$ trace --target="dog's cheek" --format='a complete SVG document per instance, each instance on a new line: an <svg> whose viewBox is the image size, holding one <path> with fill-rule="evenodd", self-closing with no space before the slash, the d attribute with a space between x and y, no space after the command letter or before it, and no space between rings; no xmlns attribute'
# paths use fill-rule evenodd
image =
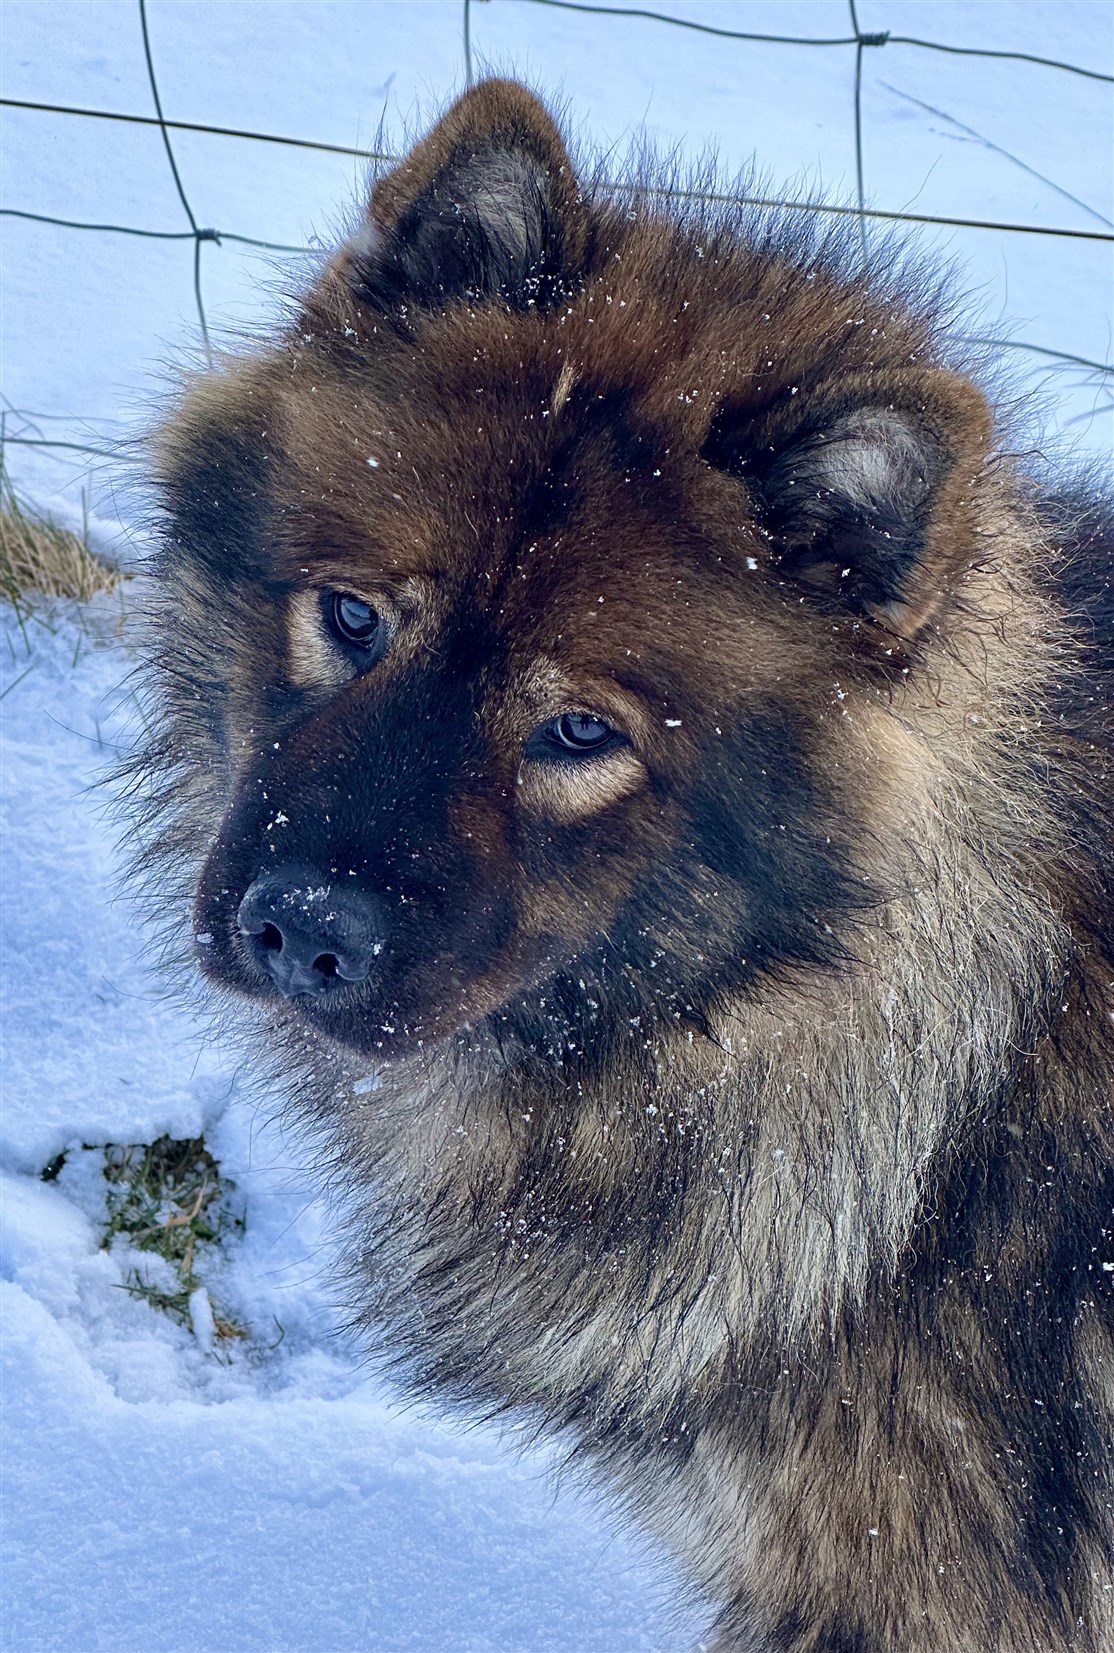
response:
<svg viewBox="0 0 1114 1653"><path fill-rule="evenodd" d="M669 836L665 812L643 795L625 801L602 816L569 826L538 828L530 835L520 867L520 922L524 936L548 956L552 968L559 968L612 933L633 892L668 852Z"/></svg>
<svg viewBox="0 0 1114 1653"><path fill-rule="evenodd" d="M257 870L259 826L244 807L243 784L237 798L231 803L198 874L192 909L192 940L194 955L203 975L216 985L239 992L257 991L260 984L255 973L248 969L241 950L236 919L239 902Z"/></svg>

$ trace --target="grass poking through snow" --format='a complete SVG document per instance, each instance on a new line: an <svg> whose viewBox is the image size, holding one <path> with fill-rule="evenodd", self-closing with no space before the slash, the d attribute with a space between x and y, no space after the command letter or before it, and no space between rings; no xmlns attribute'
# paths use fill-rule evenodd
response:
<svg viewBox="0 0 1114 1653"><path fill-rule="evenodd" d="M138 1267L129 1271L124 1288L185 1325L191 1324L191 1297L201 1284L195 1269L206 1247L231 1239L244 1229L229 1197L232 1187L201 1139L175 1139L165 1136L148 1145L106 1145L104 1174L109 1186L104 1245L123 1235L137 1249L158 1255L169 1266L150 1281ZM245 1337L246 1330L214 1310L213 1330L218 1341Z"/></svg>
<svg viewBox="0 0 1114 1653"><path fill-rule="evenodd" d="M216 1340L247 1339L247 1330L209 1305L213 1325L200 1334L191 1300L205 1284L196 1271L212 1248L234 1241L244 1232L244 1219L238 1214L234 1183L222 1175L203 1138L179 1139L164 1136L149 1144L83 1144L81 1152L102 1154L106 1189L103 1215L98 1217L103 1247L110 1250L117 1238L152 1258L150 1271L141 1265L130 1267L122 1288L195 1331L207 1349ZM64 1175L71 1150L58 1154L41 1172L42 1181L54 1182Z"/></svg>
<svg viewBox="0 0 1114 1653"><path fill-rule="evenodd" d="M91 550L85 529L79 535L39 515L18 496L4 467L0 448L0 596L18 608L26 606L29 596L62 597L88 602L98 591L114 589L120 578L119 573Z"/></svg>

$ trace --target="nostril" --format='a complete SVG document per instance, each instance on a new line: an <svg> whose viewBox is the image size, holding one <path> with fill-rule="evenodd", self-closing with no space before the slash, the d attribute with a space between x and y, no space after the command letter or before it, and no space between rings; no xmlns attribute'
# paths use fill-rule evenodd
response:
<svg viewBox="0 0 1114 1653"><path fill-rule="evenodd" d="M314 958L312 967L320 973L324 978L336 978L339 973L339 966L337 957L331 953L323 953Z"/></svg>
<svg viewBox="0 0 1114 1653"><path fill-rule="evenodd" d="M266 923L257 938L260 945L268 951L281 952L284 944L283 936L278 927L271 923Z"/></svg>

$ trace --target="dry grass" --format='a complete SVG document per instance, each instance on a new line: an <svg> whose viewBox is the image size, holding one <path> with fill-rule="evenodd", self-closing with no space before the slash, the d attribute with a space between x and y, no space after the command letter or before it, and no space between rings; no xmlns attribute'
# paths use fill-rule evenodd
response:
<svg viewBox="0 0 1114 1653"><path fill-rule="evenodd" d="M120 1236L137 1249L157 1256L170 1265L171 1275L162 1269L153 1282L138 1268L130 1269L123 1288L185 1325L190 1325L190 1296L202 1282L195 1270L208 1249L235 1238L245 1226L235 1208L234 1185L221 1175L219 1166L202 1139L176 1139L165 1136L150 1144L108 1144L103 1147L107 1200L102 1245L107 1248ZM248 1331L214 1308L214 1330L217 1340L246 1339ZM63 1152L42 1172L43 1180L54 1181L61 1173L67 1156Z"/></svg>
<svg viewBox="0 0 1114 1653"><path fill-rule="evenodd" d="M26 605L30 596L64 597L86 602L98 592L115 588L121 575L90 548L85 530L78 534L41 517L20 500L0 460L0 596L17 607Z"/></svg>
<svg viewBox="0 0 1114 1653"><path fill-rule="evenodd" d="M105 1176L109 1186L105 1245L121 1233L137 1248L155 1253L171 1264L178 1278L174 1290L153 1287L135 1269L125 1281L127 1289L187 1325L190 1317L189 1299L200 1282L194 1270L199 1248L216 1243L243 1229L243 1221L231 1211L228 1199L230 1187L202 1139L161 1138L152 1144L133 1146L111 1145L105 1149ZM214 1312L214 1327L218 1339L243 1338L248 1334L228 1318Z"/></svg>

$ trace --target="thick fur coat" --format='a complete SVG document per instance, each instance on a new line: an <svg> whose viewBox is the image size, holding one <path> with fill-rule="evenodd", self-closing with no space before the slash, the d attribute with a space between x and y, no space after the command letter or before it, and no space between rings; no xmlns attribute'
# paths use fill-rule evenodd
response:
<svg viewBox="0 0 1114 1653"><path fill-rule="evenodd" d="M358 1314L415 1388L562 1430L721 1605L715 1634L722 1653L1104 1653L1114 1646L1112 1467L1114 1428L1114 897L1112 517L1098 492L1037 486L1010 456L982 391L955 363L930 281L823 232L805 212L770 216L578 180L553 119L524 87L491 80L465 95L372 193L365 218L275 337L188 384L155 443L164 519L148 645L156 728L138 776L144 864L159 908L189 899L191 940L209 981L239 996L262 1062L321 1140L351 1215L351 1287Z"/></svg>

